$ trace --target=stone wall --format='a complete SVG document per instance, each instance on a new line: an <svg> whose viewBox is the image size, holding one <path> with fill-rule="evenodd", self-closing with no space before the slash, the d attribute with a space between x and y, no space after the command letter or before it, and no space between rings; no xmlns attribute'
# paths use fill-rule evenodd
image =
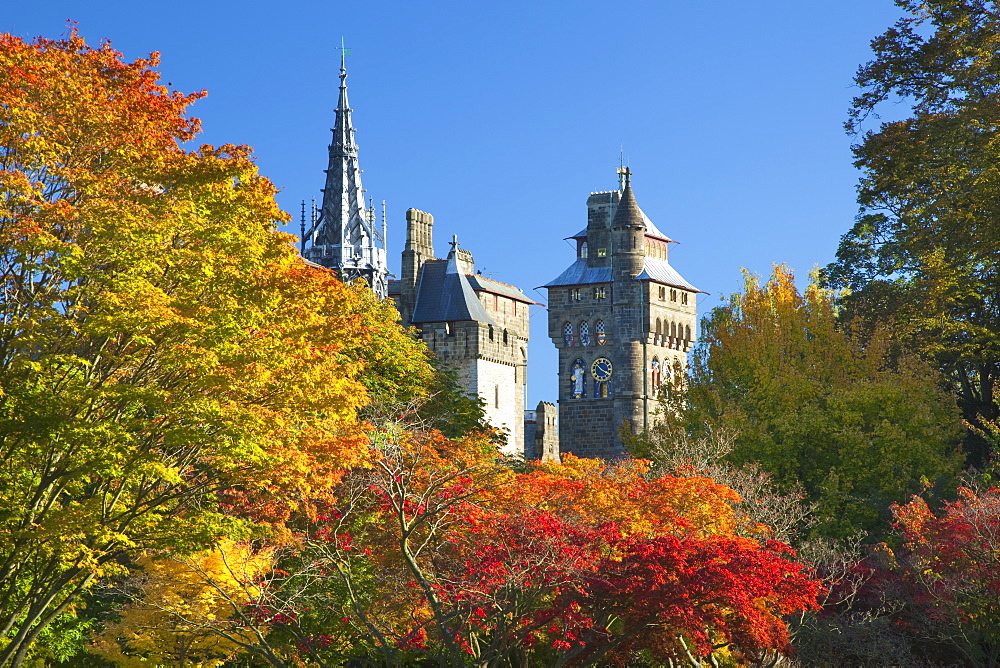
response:
<svg viewBox="0 0 1000 668"><path fill-rule="evenodd" d="M509 365L480 359L471 364L471 380L484 404L487 419L491 425L507 432L507 444L504 450L507 454L522 457L524 451L523 430L523 386L516 382L516 367Z"/></svg>

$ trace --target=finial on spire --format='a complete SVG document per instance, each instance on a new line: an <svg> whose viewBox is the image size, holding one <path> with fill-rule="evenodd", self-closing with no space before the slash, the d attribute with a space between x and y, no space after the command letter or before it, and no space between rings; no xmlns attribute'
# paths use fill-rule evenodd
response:
<svg viewBox="0 0 1000 668"><path fill-rule="evenodd" d="M453 235L450 243L452 250L452 252L457 252L459 244L457 235Z"/></svg>
<svg viewBox="0 0 1000 668"><path fill-rule="evenodd" d="M623 179L623 188L630 186L630 177L632 173L628 166L623 166L618 169L617 172L620 176L620 179Z"/></svg>
<svg viewBox="0 0 1000 668"><path fill-rule="evenodd" d="M351 54L351 49L344 46L344 39L342 35L342 42L340 47L336 47L341 51L341 67L342 77L346 75L346 56Z"/></svg>

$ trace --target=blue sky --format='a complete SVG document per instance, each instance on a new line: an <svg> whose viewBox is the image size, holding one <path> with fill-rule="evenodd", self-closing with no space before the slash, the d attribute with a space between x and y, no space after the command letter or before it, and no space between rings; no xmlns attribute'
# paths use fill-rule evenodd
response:
<svg viewBox="0 0 1000 668"><path fill-rule="evenodd" d="M587 194L614 187L621 146L631 168L637 201L662 231L682 243L671 248L671 263L688 281L711 294L698 300L701 314L741 287L741 267L765 275L774 263L788 263L803 278L812 267L828 263L857 211L849 138L843 131L855 68L870 58L868 43L899 16L891 0L693 2L640 0L619 4L586 0L479 2L328 1L135 3L116 0L6 1L0 9L0 29L24 37L60 37L71 18L89 42L108 39L130 59L160 50L163 79L179 91L209 90L191 111L203 120L203 142L253 145L261 171L280 187L279 203L297 217L301 198L319 197L335 104L341 35L351 49L348 80L366 189L378 201L388 201L390 269L397 269L409 206L434 213L436 251L443 257L452 233L473 253L478 268L544 302L545 294L531 290L557 276L574 258L565 237L585 226ZM533 316L529 362L529 404L557 398L555 350L547 336L546 314L539 308Z"/></svg>

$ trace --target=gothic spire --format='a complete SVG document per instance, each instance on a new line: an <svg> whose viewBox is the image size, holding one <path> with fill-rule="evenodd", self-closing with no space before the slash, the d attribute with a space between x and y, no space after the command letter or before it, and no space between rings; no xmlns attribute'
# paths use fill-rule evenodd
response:
<svg viewBox="0 0 1000 668"><path fill-rule="evenodd" d="M339 95L332 141L329 147L329 160L319 214L304 235L303 256L316 263L337 270L345 282L363 278L380 298L387 297L388 275L384 238L376 223L375 213L365 202L358 159L358 148L354 138L355 131L348 102L346 57L351 51L342 46Z"/></svg>

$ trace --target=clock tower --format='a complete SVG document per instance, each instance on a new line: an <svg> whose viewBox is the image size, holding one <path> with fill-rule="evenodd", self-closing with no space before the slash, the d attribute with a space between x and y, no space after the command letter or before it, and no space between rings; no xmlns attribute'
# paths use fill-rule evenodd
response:
<svg viewBox="0 0 1000 668"><path fill-rule="evenodd" d="M668 262L668 245L675 242L660 231L639 207L632 191L630 169L621 169L619 190L592 193L588 199L588 226L570 238L576 242L576 259L561 275L544 286L548 291L548 332L559 351L559 450L586 457L620 458L627 455L619 435L626 423L636 432L650 426L661 385L684 366L696 329L696 296L700 291L685 281Z"/></svg>

